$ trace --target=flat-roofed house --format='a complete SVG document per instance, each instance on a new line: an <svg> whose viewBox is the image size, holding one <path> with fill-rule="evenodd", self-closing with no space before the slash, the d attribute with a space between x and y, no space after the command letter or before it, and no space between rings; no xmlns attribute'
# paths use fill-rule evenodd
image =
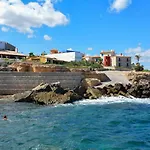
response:
<svg viewBox="0 0 150 150"><path fill-rule="evenodd" d="M19 59L26 58L26 55L18 52L18 49L14 46L13 45L3 41L0 41L0 59L6 58L11 59Z"/></svg>
<svg viewBox="0 0 150 150"><path fill-rule="evenodd" d="M44 57L51 58L55 58L57 60L69 62L74 61L81 61L83 56L84 55L80 52L71 50L66 50L65 52L53 53L45 55Z"/></svg>
<svg viewBox="0 0 150 150"><path fill-rule="evenodd" d="M83 60L94 62L98 62L100 58L101 60L101 57L99 56L85 56L84 55Z"/></svg>
<svg viewBox="0 0 150 150"><path fill-rule="evenodd" d="M116 55L117 56L112 56L111 59L112 63L112 67L119 68L129 68L130 70L131 66L131 57L130 56Z"/></svg>
<svg viewBox="0 0 150 150"><path fill-rule="evenodd" d="M0 41L0 51L8 50L11 51L16 51L17 53L17 48L9 43L8 42Z"/></svg>
<svg viewBox="0 0 150 150"><path fill-rule="evenodd" d="M24 54L13 51L9 51L5 50L6 51L0 51L0 58L3 59L1 58L15 59L21 59L26 58L26 55Z"/></svg>
<svg viewBox="0 0 150 150"><path fill-rule="evenodd" d="M103 64L104 68L113 69L119 69L126 70L131 69L131 57L129 56L125 56L121 53L120 55L116 55L116 54L114 50L109 50L111 51L101 51L100 55L103 59Z"/></svg>

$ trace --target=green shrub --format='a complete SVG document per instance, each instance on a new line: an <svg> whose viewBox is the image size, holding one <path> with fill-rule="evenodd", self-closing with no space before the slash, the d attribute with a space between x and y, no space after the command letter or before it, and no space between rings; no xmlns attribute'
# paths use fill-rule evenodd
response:
<svg viewBox="0 0 150 150"><path fill-rule="evenodd" d="M144 70L144 66L139 64L138 62L134 67L134 70L137 71L143 71Z"/></svg>

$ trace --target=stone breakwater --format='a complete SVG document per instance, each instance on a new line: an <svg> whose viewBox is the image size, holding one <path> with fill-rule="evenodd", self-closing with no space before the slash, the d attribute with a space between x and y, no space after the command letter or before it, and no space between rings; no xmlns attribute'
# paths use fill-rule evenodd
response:
<svg viewBox="0 0 150 150"><path fill-rule="evenodd" d="M132 83L124 84L120 83L110 84L103 86L101 86L101 82L99 81L95 82L97 81L93 79L84 79L79 87L75 90L79 95L83 96L83 98L88 99L96 99L102 96L110 97L111 96L123 96L127 97L144 98L150 98L150 82L149 78L145 79L147 78L143 79L141 76L140 79L135 82L131 84ZM145 77L144 75L143 77Z"/></svg>

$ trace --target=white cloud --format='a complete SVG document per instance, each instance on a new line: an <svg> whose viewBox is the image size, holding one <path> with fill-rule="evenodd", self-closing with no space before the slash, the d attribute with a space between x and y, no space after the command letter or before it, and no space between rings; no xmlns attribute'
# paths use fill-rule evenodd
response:
<svg viewBox="0 0 150 150"><path fill-rule="evenodd" d="M142 48L139 46L135 48L130 48L124 51L126 52L124 53L131 54L133 53L134 54L142 52Z"/></svg>
<svg viewBox="0 0 150 150"><path fill-rule="evenodd" d="M110 10L112 11L119 12L123 10L129 6L132 2L132 0L113 0L112 4L111 2Z"/></svg>
<svg viewBox="0 0 150 150"><path fill-rule="evenodd" d="M37 37L35 36L36 35L30 34L26 37L31 38Z"/></svg>
<svg viewBox="0 0 150 150"><path fill-rule="evenodd" d="M93 49L94 48L90 47L86 50L92 51Z"/></svg>
<svg viewBox="0 0 150 150"><path fill-rule="evenodd" d="M141 62L150 62L150 49L145 50L141 47L139 46L134 48L130 48L126 50L125 49L125 53L130 56L132 56L132 58L135 62L135 55L137 54L141 56L140 61Z"/></svg>
<svg viewBox="0 0 150 150"><path fill-rule="evenodd" d="M44 39L50 41L48 40L52 40L52 37L48 36L49 35L44 35Z"/></svg>
<svg viewBox="0 0 150 150"><path fill-rule="evenodd" d="M5 27L3 27L0 29L4 32L8 32L9 30L9 28Z"/></svg>
<svg viewBox="0 0 150 150"><path fill-rule="evenodd" d="M43 25L45 25L49 27L54 27L57 25L63 25L67 24L69 20L67 18L63 13L54 9L54 5L53 0L44 0L43 3L39 2L30 2L26 4L23 3L22 0L0 0L0 25L5 25L9 27L15 28L18 31L24 33L26 33L30 35L34 34L34 29L32 28L39 28Z"/></svg>

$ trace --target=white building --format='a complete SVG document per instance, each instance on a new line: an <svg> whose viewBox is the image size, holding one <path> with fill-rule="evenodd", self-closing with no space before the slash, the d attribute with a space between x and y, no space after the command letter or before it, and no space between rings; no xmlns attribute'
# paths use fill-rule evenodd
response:
<svg viewBox="0 0 150 150"><path fill-rule="evenodd" d="M119 67L124 68L131 68L131 57L130 56L116 55L117 56L112 56L111 59L112 63L112 67L119 68L117 67L121 68Z"/></svg>
<svg viewBox="0 0 150 150"><path fill-rule="evenodd" d="M17 53L16 48L16 47L7 42L1 41L0 42L0 51L8 50L11 51L16 51Z"/></svg>
<svg viewBox="0 0 150 150"><path fill-rule="evenodd" d="M61 53L57 53L45 55L45 57L50 58L57 58L55 59L68 62L75 61L81 61L82 59L83 54L79 52L75 51L68 51Z"/></svg>
<svg viewBox="0 0 150 150"><path fill-rule="evenodd" d="M100 56L101 56L103 60L103 64L105 68L107 68L112 69L110 68L117 69L122 69L120 68L125 69L131 69L131 57L129 56L125 56L121 53L120 55L116 55L115 51L113 50L109 50L111 51L101 51Z"/></svg>
<svg viewBox="0 0 150 150"><path fill-rule="evenodd" d="M115 56L116 55L114 50L110 50L108 51L101 51L100 56L103 60L104 56Z"/></svg>
<svg viewBox="0 0 150 150"><path fill-rule="evenodd" d="M21 53L19 53L17 48L11 44L7 43L9 42L0 41L0 57L1 61L5 60L5 58L12 59L19 59L26 58L26 55L25 55Z"/></svg>

